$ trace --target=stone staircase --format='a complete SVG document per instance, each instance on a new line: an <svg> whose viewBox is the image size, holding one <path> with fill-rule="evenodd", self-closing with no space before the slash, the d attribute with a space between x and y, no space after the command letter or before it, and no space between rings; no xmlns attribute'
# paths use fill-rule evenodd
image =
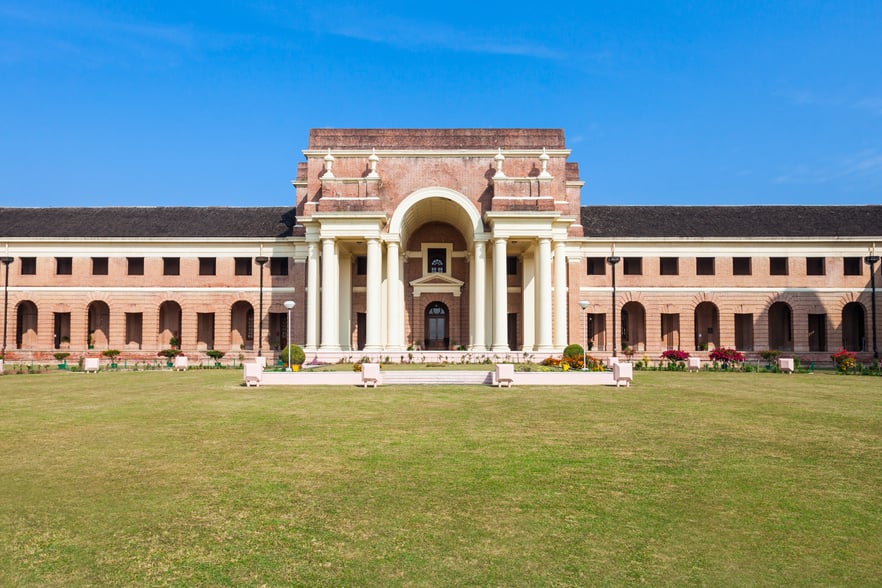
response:
<svg viewBox="0 0 882 588"><path fill-rule="evenodd" d="M459 371L453 370L400 371L394 370L381 371L380 381L381 385L410 385L431 384L489 385L493 383L493 372L486 371L464 370Z"/></svg>

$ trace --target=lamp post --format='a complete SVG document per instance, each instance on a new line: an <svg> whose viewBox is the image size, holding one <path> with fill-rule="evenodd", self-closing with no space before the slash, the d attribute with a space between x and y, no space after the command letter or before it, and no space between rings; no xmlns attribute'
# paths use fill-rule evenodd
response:
<svg viewBox="0 0 882 588"><path fill-rule="evenodd" d="M259 328L258 351L258 357L262 357L262 344L263 340L262 336L263 324L263 282L264 266L268 261L268 257L261 255L255 258L255 262L259 265L260 269L259 284Z"/></svg>
<svg viewBox="0 0 882 588"><path fill-rule="evenodd" d="M292 311L295 306L295 302L291 300L284 301L284 305L287 310L287 339L288 359L288 363L286 371L290 372L292 371L291 358L291 319Z"/></svg>
<svg viewBox="0 0 882 588"><path fill-rule="evenodd" d="M871 306L872 328L873 354L875 359L879 359L877 344L877 331L876 308L875 266L880 258L875 253L875 243L870 251L870 255L864 257L864 262L870 266L871 278Z"/></svg>
<svg viewBox="0 0 882 588"><path fill-rule="evenodd" d="M611 251L611 256L607 257L607 262L610 264L612 273L612 353L613 357L617 357L616 342L616 331L617 327L616 318L616 264L620 261L620 257L615 255L615 247L613 243Z"/></svg>
<svg viewBox="0 0 882 588"><path fill-rule="evenodd" d="M9 266L13 262L14 258L8 255L0 257L0 261L5 265L4 303L4 322L3 339L2 354L0 354L0 359L5 358L6 349L7 347L8 303Z"/></svg>
<svg viewBox="0 0 882 588"><path fill-rule="evenodd" d="M583 311L584 330L585 334L584 340L583 355L583 371L587 370L587 344L588 340L587 315L587 311L590 303L586 300L580 300L579 305Z"/></svg>

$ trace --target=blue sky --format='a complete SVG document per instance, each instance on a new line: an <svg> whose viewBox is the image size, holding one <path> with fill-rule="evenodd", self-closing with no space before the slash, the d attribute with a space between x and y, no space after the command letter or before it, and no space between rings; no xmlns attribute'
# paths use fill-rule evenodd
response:
<svg viewBox="0 0 882 588"><path fill-rule="evenodd" d="M865 204L882 202L882 4L878 2L418 2L101 2L0 0L0 206L218 205L292 205L295 192L290 185L311 127L561 127L585 181L584 204Z"/></svg>

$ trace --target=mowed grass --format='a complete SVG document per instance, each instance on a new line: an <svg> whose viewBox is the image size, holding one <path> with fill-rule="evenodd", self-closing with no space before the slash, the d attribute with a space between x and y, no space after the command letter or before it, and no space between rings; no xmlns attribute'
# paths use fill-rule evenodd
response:
<svg viewBox="0 0 882 588"><path fill-rule="evenodd" d="M217 371L62 374L0 377L0 585L270 585L423 586L744 585L880 585L882 570L882 379L813 375L640 372L632 389L592 388L389 387L367 390L352 388L243 388L239 371Z"/></svg>

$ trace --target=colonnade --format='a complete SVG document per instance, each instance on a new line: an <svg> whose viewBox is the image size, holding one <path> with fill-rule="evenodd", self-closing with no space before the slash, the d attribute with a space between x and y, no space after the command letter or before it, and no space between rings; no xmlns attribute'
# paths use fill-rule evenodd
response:
<svg viewBox="0 0 882 588"><path fill-rule="evenodd" d="M351 337L351 286L349 254L341 254L341 240L323 236L307 244L306 349L333 352L349 349ZM508 242L507 238L477 236L469 252L469 318L468 349L477 351L509 352L508 323L509 301L507 264ZM404 279L405 259L398 236L366 238L366 278L364 351L399 351L405 349L404 318L406 312ZM553 352L567 345L567 288L565 243L546 237L535 238L532 272L536 280L530 284L530 296L526 296L527 284L521 284L522 302L516 309L532 335L524 350ZM488 243L492 252L488 261Z"/></svg>

